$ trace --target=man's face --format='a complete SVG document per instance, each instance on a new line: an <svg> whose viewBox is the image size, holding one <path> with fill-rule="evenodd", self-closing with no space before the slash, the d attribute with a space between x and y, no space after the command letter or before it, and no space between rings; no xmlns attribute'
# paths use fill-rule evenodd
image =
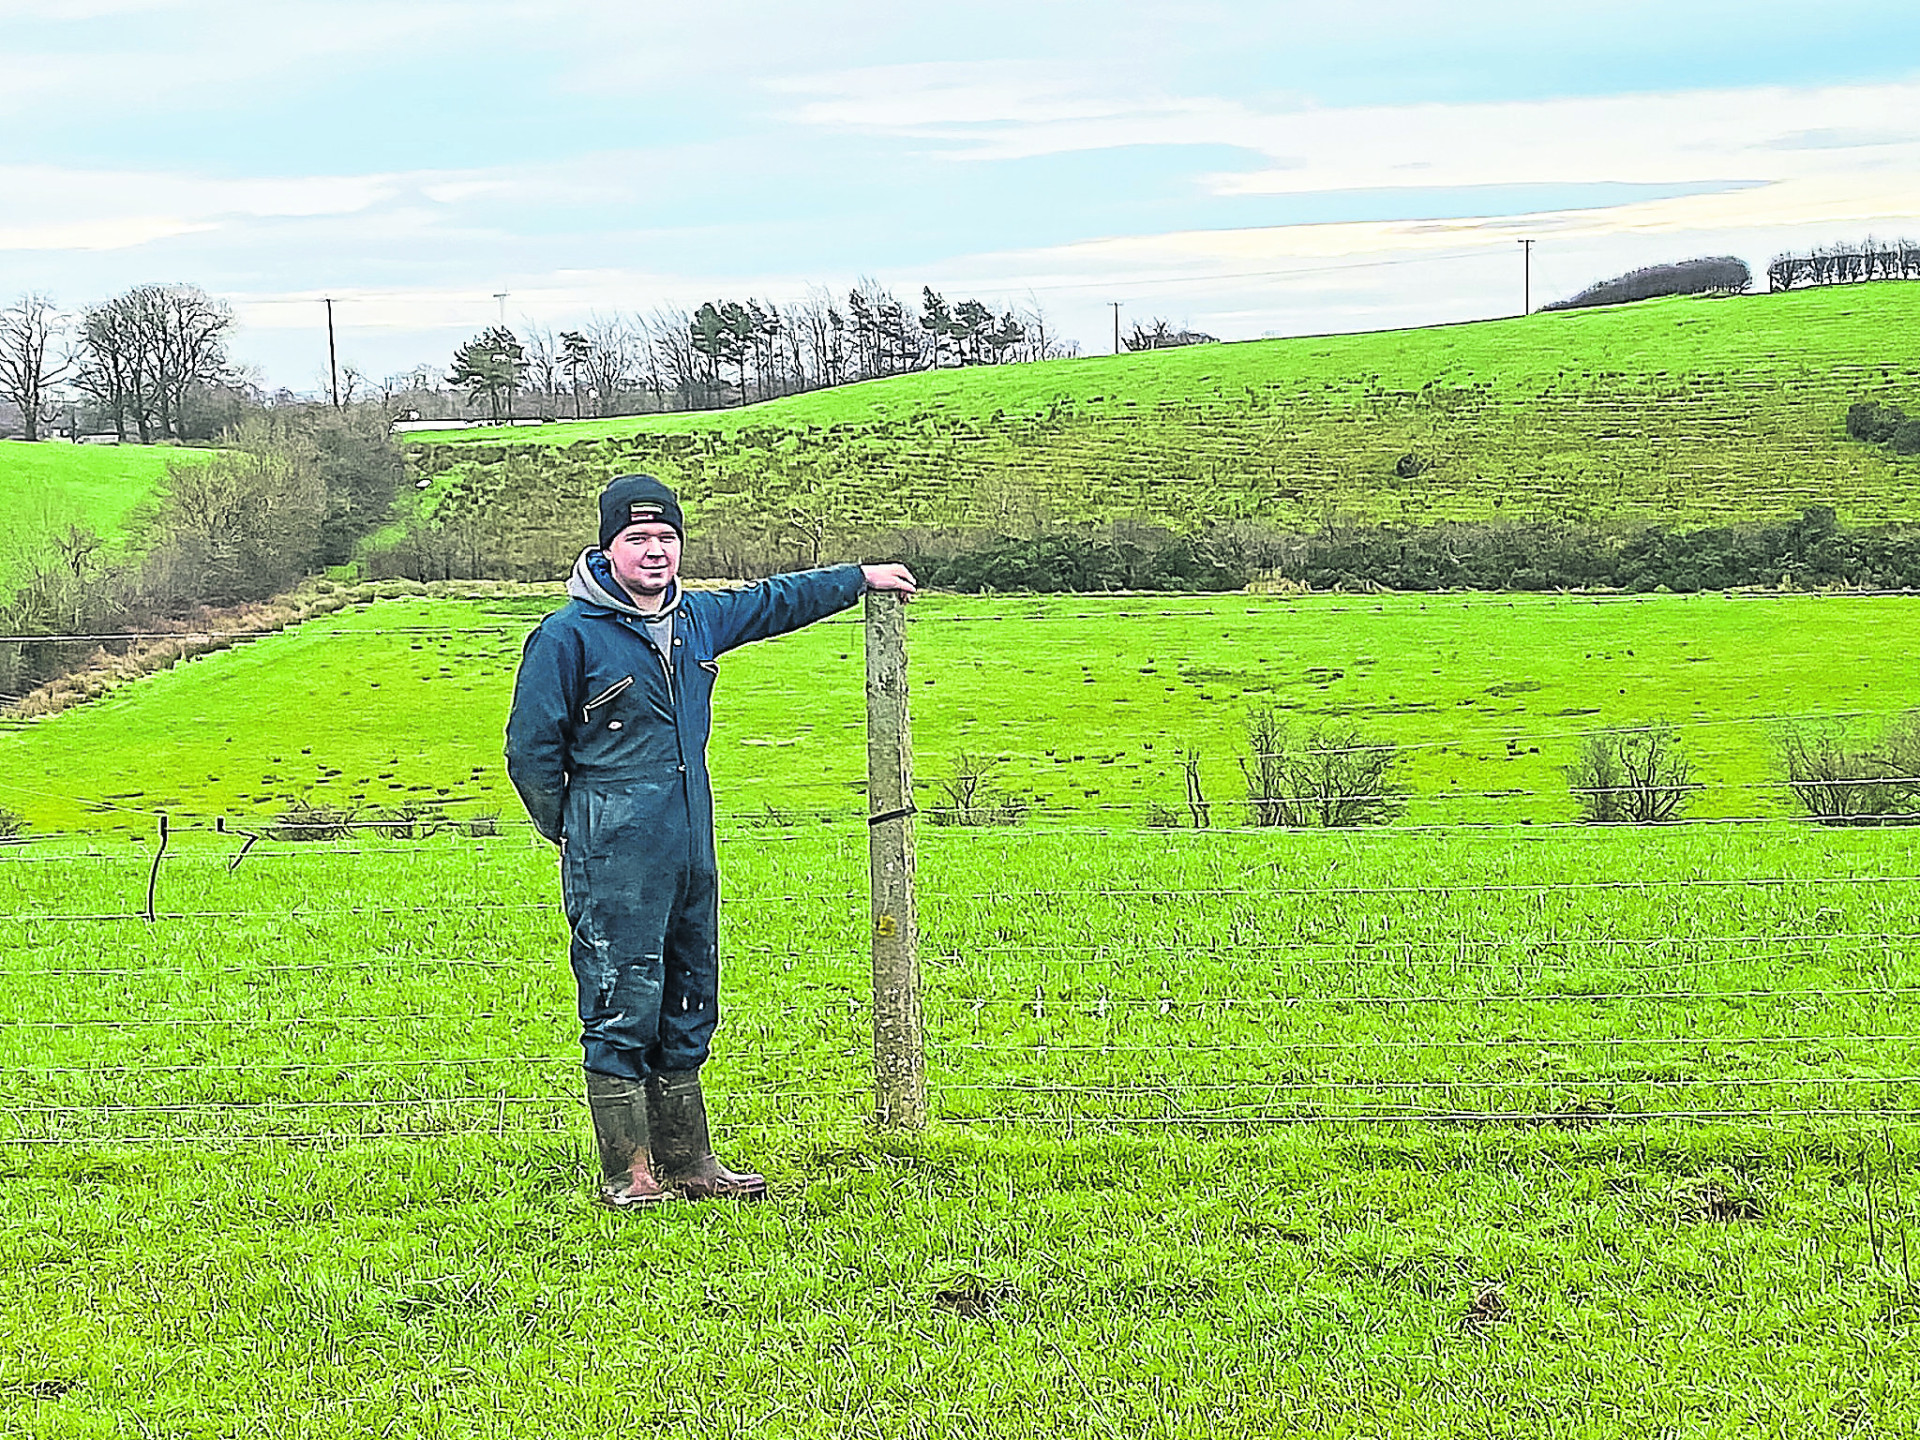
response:
<svg viewBox="0 0 1920 1440"><path fill-rule="evenodd" d="M655 522L631 524L616 535L607 552L615 576L626 590L636 597L662 595L676 578L682 550L681 538L671 525Z"/></svg>

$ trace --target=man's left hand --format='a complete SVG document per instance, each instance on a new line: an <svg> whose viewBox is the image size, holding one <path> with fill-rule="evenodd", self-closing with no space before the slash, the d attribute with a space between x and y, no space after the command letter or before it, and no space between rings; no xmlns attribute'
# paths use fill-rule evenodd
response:
<svg viewBox="0 0 1920 1440"><path fill-rule="evenodd" d="M879 564L862 566L866 586L869 591L890 591L900 593L904 601L910 601L917 592L917 584L909 569L902 564Z"/></svg>

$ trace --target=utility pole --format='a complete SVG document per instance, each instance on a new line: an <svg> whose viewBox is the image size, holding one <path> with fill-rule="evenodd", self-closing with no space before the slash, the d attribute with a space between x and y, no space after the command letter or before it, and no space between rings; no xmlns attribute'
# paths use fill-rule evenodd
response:
<svg viewBox="0 0 1920 1440"><path fill-rule="evenodd" d="M1113 323L1113 352L1116 356L1121 353L1120 324L1120 314L1121 302L1110 302L1114 312Z"/></svg>
<svg viewBox="0 0 1920 1440"><path fill-rule="evenodd" d="M332 299L328 296L325 300L327 319L327 326L332 404L337 411L340 407L339 386Z"/></svg>
<svg viewBox="0 0 1920 1440"><path fill-rule="evenodd" d="M1523 316L1531 314L1530 295L1530 263L1532 246L1536 243L1533 238L1517 240L1523 248Z"/></svg>

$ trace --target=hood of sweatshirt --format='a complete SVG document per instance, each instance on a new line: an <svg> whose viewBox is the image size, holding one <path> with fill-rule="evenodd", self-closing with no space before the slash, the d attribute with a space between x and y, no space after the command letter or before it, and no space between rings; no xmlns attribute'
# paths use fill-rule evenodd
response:
<svg viewBox="0 0 1920 1440"><path fill-rule="evenodd" d="M567 592L570 598L602 606L650 622L657 622L671 615L680 604L681 590L677 580L671 583L663 604L656 612L641 611L615 578L608 558L603 550L589 546L578 558L567 583Z"/></svg>

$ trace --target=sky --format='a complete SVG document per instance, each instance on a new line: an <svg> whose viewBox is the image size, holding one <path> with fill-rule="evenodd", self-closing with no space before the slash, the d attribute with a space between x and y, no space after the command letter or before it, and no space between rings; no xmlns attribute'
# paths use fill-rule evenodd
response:
<svg viewBox="0 0 1920 1440"><path fill-rule="evenodd" d="M869 276L916 300L922 287L1045 315L1088 354L1111 350L1114 301L1124 325L1161 319L1229 339L1414 325L1518 312L1523 302L1522 238L1531 238L1535 303L1645 263L1733 253L1760 271L1775 252L1866 236L1920 235L1920 5L1866 0L1844 7L1750 3L1314 3L836 0L696 7L613 0L0 0L0 303L37 291L74 310L146 281L196 283L234 305L233 354L267 386L319 393L327 368L324 297L335 297L340 358L372 377L446 365L456 344L496 321L559 330L599 316L750 295L781 303Z"/></svg>

